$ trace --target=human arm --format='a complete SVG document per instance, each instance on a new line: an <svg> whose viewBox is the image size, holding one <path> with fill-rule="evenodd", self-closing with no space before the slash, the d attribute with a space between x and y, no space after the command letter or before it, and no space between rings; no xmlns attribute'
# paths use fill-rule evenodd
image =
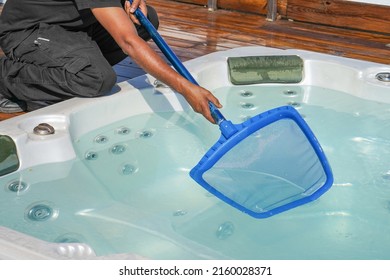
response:
<svg viewBox="0 0 390 280"><path fill-rule="evenodd" d="M190 82L175 71L143 40L139 37L132 21L123 9L118 7L108 7L106 8L93 8L92 12L96 18L105 28L111 35L121 48L127 54L141 67L147 72L176 91L184 96L187 101L196 112L200 113L211 122L215 123L211 115L208 103L209 101L219 108L222 108L217 98L207 90ZM129 11L129 5L126 10ZM142 9L142 2L140 8Z"/></svg>

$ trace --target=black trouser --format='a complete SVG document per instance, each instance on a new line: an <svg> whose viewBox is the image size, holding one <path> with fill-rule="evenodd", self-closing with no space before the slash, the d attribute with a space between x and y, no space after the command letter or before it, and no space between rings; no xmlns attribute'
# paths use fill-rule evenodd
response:
<svg viewBox="0 0 390 280"><path fill-rule="evenodd" d="M2 47L6 55L0 59L0 93L10 99L18 99L27 102L27 112L74 97L97 97L108 93L116 83L116 75L111 66L124 59L126 55L103 27L98 22L86 29L78 32L68 31L61 27L56 25L40 24L21 44L9 51L6 45ZM148 17L154 26L158 29L158 19L157 14L153 8L148 5ZM137 26L138 35L145 40L150 40L149 34L144 28Z"/></svg>

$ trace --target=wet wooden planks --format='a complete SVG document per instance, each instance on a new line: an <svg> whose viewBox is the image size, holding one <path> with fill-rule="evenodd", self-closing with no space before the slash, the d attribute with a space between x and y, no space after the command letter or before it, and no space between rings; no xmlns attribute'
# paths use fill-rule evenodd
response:
<svg viewBox="0 0 390 280"><path fill-rule="evenodd" d="M280 20L273 22L267 21L265 16L249 13L242 13L225 10L209 12L205 6L186 4L186 8L180 9L180 13L177 12L177 5L184 5L173 1L160 1L152 0L147 3L155 4L161 19L161 25L160 32L179 56L186 60L197 56L201 53L206 53L236 46L258 45L281 48L296 48L321 52L382 63L390 63L390 47L386 45L390 43L390 35L327 26L287 20Z"/></svg>

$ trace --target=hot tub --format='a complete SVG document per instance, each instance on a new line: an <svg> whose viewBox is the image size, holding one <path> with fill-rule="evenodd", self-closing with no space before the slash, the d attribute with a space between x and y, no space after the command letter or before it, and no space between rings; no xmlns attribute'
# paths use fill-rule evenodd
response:
<svg viewBox="0 0 390 280"><path fill-rule="evenodd" d="M334 173L334 183L331 189L318 200L266 219L255 219L222 202L193 181L188 173L220 135L218 127L209 123L201 116L193 112L182 97L149 75L118 83L109 96L93 99L76 98L7 120L0 123L0 135L14 146L15 151L7 160L12 162L2 169L0 196L0 258L5 259L280 259L390 259L390 253L390 227L390 66L294 49L284 50L261 47L243 47L211 54L186 62L186 66L200 84L215 93L224 106L222 113L235 123L240 123L249 117L282 105L291 105L299 111L311 128L324 149ZM293 83L265 83L233 85L228 76L227 57L297 55L305 62L302 81Z"/></svg>

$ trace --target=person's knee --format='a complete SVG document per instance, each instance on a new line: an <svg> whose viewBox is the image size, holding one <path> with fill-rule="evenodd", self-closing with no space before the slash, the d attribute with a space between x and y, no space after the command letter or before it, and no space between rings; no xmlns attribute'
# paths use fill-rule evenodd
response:
<svg viewBox="0 0 390 280"><path fill-rule="evenodd" d="M109 93L116 83L117 77L115 71L111 68L110 68L103 72L102 71L100 77L98 81L95 81L96 86L97 85L101 84L100 88L96 88L96 90L90 92L90 96L87 97L99 97Z"/></svg>
<svg viewBox="0 0 390 280"><path fill-rule="evenodd" d="M153 7L149 6L147 6L148 10L148 18L149 20L156 29L158 29L159 25L159 21L158 16L156 11ZM137 30L138 34L143 40L147 41L151 39L151 37L148 31L141 25L137 25Z"/></svg>
<svg viewBox="0 0 390 280"><path fill-rule="evenodd" d="M99 96L103 95L111 91L111 90L114 86L115 85L117 80L117 76L115 72L111 67L108 71L104 71L106 72L102 75L102 86L99 92Z"/></svg>
<svg viewBox="0 0 390 280"><path fill-rule="evenodd" d="M81 71L76 74L72 74L68 79L68 83L69 89L74 97L99 97L109 93L116 83L116 74L112 67L103 67L99 68L95 67L86 67L89 68L95 68L95 70L85 69Z"/></svg>
<svg viewBox="0 0 390 280"><path fill-rule="evenodd" d="M115 71L110 67L105 70L105 71L95 75L86 74L81 72L75 74L67 72L68 83L66 87L62 87L54 89L52 87L52 91L56 93L54 97L49 95L44 97L44 96L39 100L26 100L27 107L27 111L33 111L71 98L76 97L91 98L100 97L105 95L110 92L115 85L117 77Z"/></svg>
<svg viewBox="0 0 390 280"><path fill-rule="evenodd" d="M158 29L159 25L159 20L158 15L156 11L153 7L149 6L147 6L148 10L148 18L149 20L156 29Z"/></svg>

